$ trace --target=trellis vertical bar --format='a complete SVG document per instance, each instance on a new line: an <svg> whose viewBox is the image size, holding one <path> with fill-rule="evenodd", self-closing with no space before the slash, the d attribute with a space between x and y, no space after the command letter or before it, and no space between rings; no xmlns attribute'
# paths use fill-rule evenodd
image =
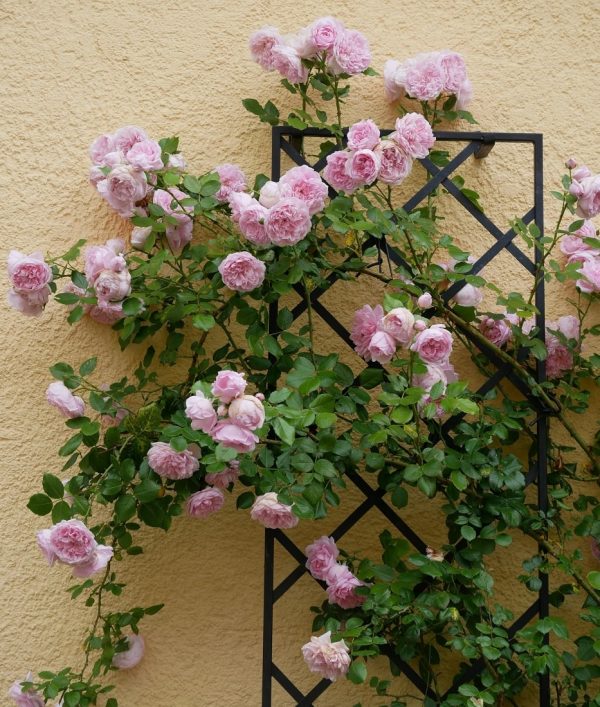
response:
<svg viewBox="0 0 600 707"><path fill-rule="evenodd" d="M272 665L273 613L274 558L274 531L270 529L265 529L264 562L263 635L263 649L262 653L263 667L262 692L262 707L271 707L272 683Z"/></svg>
<svg viewBox="0 0 600 707"><path fill-rule="evenodd" d="M543 267L544 250L541 244L544 237L543 198L543 137L539 134L534 144L534 188L535 222L540 232L538 238L540 246L535 248L536 279L535 286L535 304L538 311L536 321L539 331L538 335L543 341L545 337L545 282L542 271ZM545 516L548 508L547 474L548 452L548 415L543 408L539 412L536 429L537 435L536 443L537 449L537 502L540 513ZM539 577L541 584L539 592L539 618L543 619L549 615L549 578L547 572L540 572ZM544 674L540 676L540 706L550 705L550 675L548 669ZM536 365L537 381L542 384L546 379L546 368L545 361L537 360ZM544 637L544 642L549 644L549 632Z"/></svg>

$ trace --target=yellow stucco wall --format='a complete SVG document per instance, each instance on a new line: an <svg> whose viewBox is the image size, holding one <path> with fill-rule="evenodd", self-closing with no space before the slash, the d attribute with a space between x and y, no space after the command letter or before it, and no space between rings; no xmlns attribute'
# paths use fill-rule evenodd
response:
<svg viewBox="0 0 600 707"><path fill-rule="evenodd" d="M600 4L586 0L449 0L335 2L270 0L156 2L152 0L0 0L0 103L2 234L2 262L11 247L27 252L39 248L57 254L81 237L97 243L128 230L87 184L87 146L96 135L129 123L143 125L154 138L178 133L186 159L199 174L222 161L238 162L249 173L269 170L270 132L241 108L241 98L283 98L274 75L266 75L248 59L246 39L251 30L272 23L289 32L328 12L368 34L378 70L387 58L405 58L419 51L451 47L465 54L476 94L472 109L484 130L544 132L547 188L559 176L565 156L576 154L600 170L597 116L600 92L596 69L600 44ZM127 707L258 707L260 690L262 598L262 529L229 501L225 510L206 523L181 518L170 532L144 531L146 554L130 561L121 573L132 583L126 594L127 605L166 602L166 608L143 625L148 651L142 666L116 677L120 702ZM47 523L26 511L27 498L38 489L43 471L58 470L56 451L65 437L63 422L44 402L48 366L59 359L78 363L93 354L100 356L99 374L110 381L129 371L139 353L120 354L113 333L88 321L68 329L62 307L51 304L41 319L27 319L9 310L3 298L1 442L0 545L0 704L10 683L28 671L77 665L89 611L70 601L64 591L71 582L66 568L48 569L34 543L34 533ZM309 605L322 601L322 592L306 576L278 608L277 662L306 688L314 682L299 659L299 647L310 635ZM497 149L485 164L468 166L468 173L481 187L484 204L501 188L509 197L496 215L506 223L527 201L520 184L530 177L524 159ZM382 98L382 78L356 79L346 121L371 116L381 124L392 124L393 114ZM340 682L317 702L324 707L376 704L364 691ZM360 531L353 532L343 546L359 552L373 545L383 521L373 514ZM514 575L531 546L521 544L500 553L495 565L499 578ZM423 520L422 500L406 516L436 545L442 542L444 528ZM528 599L508 581L500 581L500 596L525 608ZM294 535L300 545L332 527L301 524ZM520 272L507 258L497 273L518 285ZM464 246L483 242L475 229L459 233ZM291 701L275 688L274 706L283 707ZM346 322L351 310L341 311L340 300L331 303ZM551 314L564 314L563 302L551 305ZM593 417L579 422L589 435ZM555 213L549 203L548 224Z"/></svg>

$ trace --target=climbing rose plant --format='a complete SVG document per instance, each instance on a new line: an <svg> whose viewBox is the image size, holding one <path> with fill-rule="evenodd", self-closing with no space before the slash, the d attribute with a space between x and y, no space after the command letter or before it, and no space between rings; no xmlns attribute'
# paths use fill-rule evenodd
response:
<svg viewBox="0 0 600 707"><path fill-rule="evenodd" d="M45 475L27 507L46 521L36 536L42 556L57 573L72 572L71 598L81 598L93 614L80 667L46 670L15 681L8 694L17 705L115 705L109 673L137 666L145 652L139 624L163 605L116 610L110 600L125 590L117 575L118 564L143 552L139 532L143 525L168 530L179 514L206 520L235 495L237 506L267 528L289 528L318 519L342 502L348 472L367 476L398 508L442 497L448 543L419 554L404 539L383 531L380 558L360 558L325 535L306 547L307 570L325 586L322 606L315 608L314 635L300 648L308 669L328 679L367 680L368 660L380 654L412 663L432 693L424 705L516 705L523 690L548 670L553 684L553 705L597 705L591 682L600 675L600 571L584 572L582 560L599 559L600 513L597 497L586 490L598 484L600 437L582 439L576 416L588 415L600 359L589 342L600 330L589 323L600 292L600 242L593 219L600 213L600 176L571 158L554 196L561 205L556 227L545 234L517 219L512 225L526 246L540 249L535 285L527 294L512 293L470 269L477 260L445 230L441 186L410 213L400 208L403 182L428 178L418 160L427 157L439 167L449 163L449 153L437 147L433 127L458 120L475 121L466 108L473 92L461 55L445 49L384 65L385 97L399 108L394 130L385 133L368 117L345 130L342 115L353 74L376 78L366 37L327 16L291 36L267 26L250 37L251 55L264 70L278 72L296 104L285 120L272 101L243 100L245 108L270 125L324 128L332 137L317 148L326 163L322 176L307 166L292 167L276 183L261 174L251 181L236 164L224 163L197 177L190 172L175 137L156 140L132 125L98 137L90 147L90 181L100 197L133 226L129 242L114 237L92 245L80 240L61 257L11 252L8 263L9 303L26 316L40 316L50 298L67 308L71 326L86 316L115 330L121 348L144 345L145 354L132 375L107 384L95 374L96 360L53 364L46 399L64 419L70 434L59 450L61 468ZM524 564L520 582L534 593L546 574L560 577L549 598L554 608L576 593L587 632L577 636L558 616L541 618L510 635L511 610L497 602L487 556L511 543L516 533L532 537L538 549ZM381 289L355 308L350 337L357 355L371 364L358 375L316 336L310 294L334 276L348 283L378 280ZM453 366L456 345L466 346L475 367L488 376L493 370L474 342L530 388L531 401L505 395L500 384L479 396ZM550 410L549 510L541 514L525 492L528 459L535 464L534 405ZM541 279L560 283L561 315L542 330L536 325L535 286ZM462 659L459 676L471 661L481 661L481 671L442 697L439 666L449 651ZM370 676L370 686L391 707L405 706L407 696L395 694L390 676ZM408 265L385 264L381 247L364 248L368 238L392 243ZM289 295L297 291L306 301L307 323L294 328ZM178 365L181 376L174 384L161 381L161 367ZM480 209L479 195L457 180L460 191ZM447 303L441 296L445 288L458 281L462 285ZM532 372L544 361L547 381L537 383ZM268 315L274 302L280 302L276 323ZM549 633L561 639L560 649L547 641ZM213 331L227 341L215 349ZM451 434L441 426L453 418Z"/></svg>

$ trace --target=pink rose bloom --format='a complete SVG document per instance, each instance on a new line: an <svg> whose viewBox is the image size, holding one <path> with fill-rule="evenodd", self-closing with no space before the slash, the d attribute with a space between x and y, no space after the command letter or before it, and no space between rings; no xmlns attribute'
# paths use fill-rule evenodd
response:
<svg viewBox="0 0 600 707"><path fill-rule="evenodd" d="M70 419L83 416L85 409L85 404L82 398L78 396L74 396L70 389L61 381L55 381L48 386L46 393L46 397L49 403L55 407L66 417Z"/></svg>
<svg viewBox="0 0 600 707"><path fill-rule="evenodd" d="M452 335L443 324L435 324L417 334L413 343L410 349L418 354L422 361L426 363L440 364L448 361L453 345Z"/></svg>
<svg viewBox="0 0 600 707"><path fill-rule="evenodd" d="M105 164L105 158L107 154L114 152L116 148L114 136L111 134L103 134L95 139L90 146L89 153L91 162L95 165L104 166Z"/></svg>
<svg viewBox="0 0 600 707"><path fill-rule="evenodd" d="M245 380L245 374L229 370L223 370L218 373L211 389L212 394L225 404L229 403L234 399L243 395L245 391L247 384Z"/></svg>
<svg viewBox="0 0 600 707"><path fill-rule="evenodd" d="M584 178L580 181L573 181L570 188L570 193L577 197L577 208L576 213L585 219L589 219L594 217L600 213L600 175L594 175Z"/></svg>
<svg viewBox="0 0 600 707"><path fill-rule="evenodd" d="M331 642L331 632L329 631L321 636L312 636L309 643L305 644L302 648L303 657L311 672L316 673L333 682L338 678L344 677L348 671L351 661L348 647L343 640L336 642Z"/></svg>
<svg viewBox="0 0 600 707"><path fill-rule="evenodd" d="M384 90L386 99L391 103L401 98L405 92L405 66L396 60L386 60L384 67Z"/></svg>
<svg viewBox="0 0 600 707"><path fill-rule="evenodd" d="M125 317L122 307L122 302L99 301L96 305L90 307L88 314L90 318L98 323L111 326L121 319Z"/></svg>
<svg viewBox="0 0 600 707"><path fill-rule="evenodd" d="M572 369L573 365L573 357L572 353L566 346L562 344L554 337L546 337L547 352L546 365L546 372L549 379L556 379L561 377L568 371Z"/></svg>
<svg viewBox="0 0 600 707"><path fill-rule="evenodd" d="M122 254L125 248L125 242L121 239L111 239L104 245L99 246L95 245L86 247L83 252L84 260L84 272L89 284L93 285L96 279L101 272L108 270L115 272L119 272L125 270L127 266L126 260Z"/></svg>
<svg viewBox="0 0 600 707"><path fill-rule="evenodd" d="M225 447L233 449L239 453L247 453L254 450L259 439L252 431L233 422L226 420L222 420L216 424L210 433L213 440L221 444Z"/></svg>
<svg viewBox="0 0 600 707"><path fill-rule="evenodd" d="M168 443L162 442L153 442L147 454L148 464L159 476L173 480L178 480L191 477L199 467L198 459L189 449L179 452L175 451Z"/></svg>
<svg viewBox="0 0 600 707"><path fill-rule="evenodd" d="M371 361L375 361L382 364L387 363L391 360L396 352L397 343L393 336L384 331L377 331L370 340L367 354L364 360Z"/></svg>
<svg viewBox="0 0 600 707"><path fill-rule="evenodd" d="M94 283L94 289L98 299L107 302L112 302L121 301L131 293L131 277L128 270L123 270L119 272L115 272L111 270L104 270L99 273Z"/></svg>
<svg viewBox="0 0 600 707"><path fill-rule="evenodd" d="M40 252L35 252L28 256L15 250L11 250L8 257L7 264L8 275L13 289L20 294L28 294L42 290L52 281L53 277L51 269L45 262L43 256Z"/></svg>
<svg viewBox="0 0 600 707"><path fill-rule="evenodd" d="M311 219L309 209L306 203L296 197L285 197L269 210L265 225L267 234L274 245L285 246L293 245L307 236L311 227Z"/></svg>
<svg viewBox="0 0 600 707"><path fill-rule="evenodd" d="M350 153L349 157L346 163L346 170L348 175L356 184L363 185L370 185L377 179L381 163L381 156L372 150L362 149Z"/></svg>
<svg viewBox="0 0 600 707"><path fill-rule="evenodd" d="M484 296L480 288L478 288L470 284L467 284L451 298L459 305L465 307L475 307L480 304Z"/></svg>
<svg viewBox="0 0 600 707"><path fill-rule="evenodd" d="M172 170L177 171L184 172L187 168L187 163L185 159L181 153L169 154L168 158L167 167Z"/></svg>
<svg viewBox="0 0 600 707"><path fill-rule="evenodd" d="M417 300L417 306L421 309L429 309L432 305L432 295L428 292L424 292Z"/></svg>
<svg viewBox="0 0 600 707"><path fill-rule="evenodd" d="M232 192L229 198L229 204L231 211L231 218L235 223L239 223L241 215L244 209L255 203L255 199L251 195L244 192Z"/></svg>
<svg viewBox="0 0 600 707"><path fill-rule="evenodd" d="M345 564L338 564L328 572L327 581L328 584L327 591L330 603L339 605L342 609L349 609L359 607L367 597L355 594L355 589L365 584L355 577Z"/></svg>
<svg viewBox="0 0 600 707"><path fill-rule="evenodd" d="M380 130L371 118L354 124L349 128L347 138L347 145L350 150L358 150L365 149L374 150L379 143L380 139Z"/></svg>
<svg viewBox="0 0 600 707"><path fill-rule="evenodd" d="M73 575L79 577L88 577L92 574L106 567L114 552L111 547L98 544L94 536L88 528L79 520L72 519L61 521L48 529L37 532L37 543L50 566L56 561L73 566Z"/></svg>
<svg viewBox="0 0 600 707"><path fill-rule="evenodd" d="M144 641L141 635L137 634L130 634L125 637L128 648L124 651L120 651L115 653L112 659L112 666L119 669L130 669L139 664L143 657L145 649Z"/></svg>
<svg viewBox="0 0 600 707"><path fill-rule="evenodd" d="M306 566L312 576L318 579L325 580L331 570L335 567L337 558L340 554L333 538L325 536L322 536L311 544L307 546L305 551L307 556Z"/></svg>
<svg viewBox="0 0 600 707"><path fill-rule="evenodd" d="M177 224L168 225L166 229L166 236L170 246L175 251L179 251L188 243L192 240L193 228L193 220L189 217L183 214L173 214L173 217L177 220Z"/></svg>
<svg viewBox="0 0 600 707"><path fill-rule="evenodd" d="M573 181L580 181L588 177L593 176L591 171L586 165L582 165L574 169L572 173L572 177Z"/></svg>
<svg viewBox="0 0 600 707"><path fill-rule="evenodd" d="M40 316L49 299L50 289L47 287L41 290L27 294L18 293L10 290L7 297L9 305L14 309L27 316Z"/></svg>
<svg viewBox="0 0 600 707"><path fill-rule="evenodd" d="M411 97L421 101L427 101L435 99L444 91L445 75L440 62L438 53L434 53L422 54L406 62L406 66L405 87L406 91Z"/></svg>
<svg viewBox="0 0 600 707"><path fill-rule="evenodd" d="M159 189L154 192L153 197L153 203L161 207L169 215L184 215L193 216L193 206L182 206L178 203L188 198L187 194L176 187L169 187L169 190Z"/></svg>
<svg viewBox="0 0 600 707"><path fill-rule="evenodd" d="M302 165L291 169L280 179L279 184L281 197L296 197L302 201L307 205L310 215L314 215L323 209L328 192L327 186L322 180L318 172L306 165Z"/></svg>
<svg viewBox="0 0 600 707"><path fill-rule="evenodd" d="M268 181L260 188L259 201L262 206L268 209L274 206L280 200L282 196L279 183L272 181Z"/></svg>
<svg viewBox="0 0 600 707"><path fill-rule="evenodd" d="M193 518L206 518L212 514L219 511L223 506L225 499L222 491L216 488L206 488L191 495L186 502L186 509L187 515Z"/></svg>
<svg viewBox="0 0 600 707"><path fill-rule="evenodd" d="M409 113L401 118L397 118L395 126L396 130L390 136L406 154L413 158L426 158L435 142L435 137L429 124L424 117L416 113Z"/></svg>
<svg viewBox="0 0 600 707"><path fill-rule="evenodd" d="M266 269L265 264L251 254L245 251L229 254L219 265L218 270L226 287L234 291L243 292L249 292L257 288L263 283Z"/></svg>
<svg viewBox="0 0 600 707"><path fill-rule="evenodd" d="M568 339L579 340L580 332L580 324L578 318L572 315L566 315L559 318L556 327L556 329Z"/></svg>
<svg viewBox="0 0 600 707"><path fill-rule="evenodd" d="M452 51L446 50L441 52L439 60L441 65L442 74L444 79L443 90L448 93L457 94L467 78L466 71L466 66L463 58L459 53Z"/></svg>
<svg viewBox="0 0 600 707"><path fill-rule="evenodd" d="M343 191L350 194L360 185L356 181L349 176L346 166L351 153L348 151L337 151L328 155L326 159L327 164L323 172L323 178L337 191Z"/></svg>
<svg viewBox="0 0 600 707"><path fill-rule="evenodd" d="M337 38L344 30L342 23L330 16L326 16L315 21L310 27L311 37L312 43L317 51L327 51L332 49Z"/></svg>
<svg viewBox="0 0 600 707"><path fill-rule="evenodd" d="M484 316L481 320L478 328L483 335L492 343L496 346L500 347L507 343L512 337L512 331L510 323L507 319L499 319L499 320Z"/></svg>
<svg viewBox="0 0 600 707"><path fill-rule="evenodd" d="M441 394L445 394L447 383L449 382L446 370L443 366L435 364L427 364L427 369L426 373L414 375L411 382L413 386L421 388L428 394L434 386L439 383L442 383L442 389ZM421 401L421 405L429 401L429 397L425 395ZM452 373L454 370L452 367Z"/></svg>
<svg viewBox="0 0 600 707"><path fill-rule="evenodd" d="M218 175L220 180L221 188L213 195L218 201L223 202L228 201L232 194L238 192L244 192L247 188L246 176L238 166L230 163L225 163L215 167L214 170Z"/></svg>
<svg viewBox="0 0 600 707"><path fill-rule="evenodd" d="M229 407L228 413L230 421L242 427L252 430L258 429L263 426L265 418L265 413L263 403L257 397L250 395L244 395L233 400Z"/></svg>
<svg viewBox="0 0 600 707"><path fill-rule="evenodd" d="M415 319L413 314L407 308L401 307L393 309L383 317L382 325L384 331L391 335L400 345L407 346L410 342L414 333L414 327Z"/></svg>
<svg viewBox="0 0 600 707"><path fill-rule="evenodd" d="M235 460L231 460L224 471L216 473L209 473L205 475L205 482L219 489L224 489L228 488L230 484L235 483L239 477L240 472L239 469L239 461Z"/></svg>
<svg viewBox="0 0 600 707"><path fill-rule="evenodd" d="M369 67L371 60L371 54L367 38L361 32L354 30L343 30L336 38L332 49L332 53L328 63L331 70L334 74L357 74L363 72Z"/></svg>
<svg viewBox="0 0 600 707"><path fill-rule="evenodd" d="M600 292L600 257L595 257L584 261L582 266L578 270L582 277L576 281L576 286L583 292L588 294L596 292Z"/></svg>
<svg viewBox="0 0 600 707"><path fill-rule="evenodd" d="M142 142L148 139L146 132L142 129L136 126L126 126L119 129L114 135L115 150L120 150L123 154L127 154L132 147L138 142Z"/></svg>
<svg viewBox="0 0 600 707"><path fill-rule="evenodd" d="M472 100L473 96L473 87L471 82L467 77L461 85L456 95L457 96L456 107L459 110L463 110L469 105Z"/></svg>
<svg viewBox="0 0 600 707"><path fill-rule="evenodd" d="M131 165L138 169L146 171L154 171L162 169L164 166L161 157L161 148L158 142L148 139L134 144L126 154L126 158Z"/></svg>
<svg viewBox="0 0 600 707"><path fill-rule="evenodd" d="M144 173L126 165L116 165L105 178L97 183L96 187L101 196L123 217L130 217L134 215L136 203L146 196L148 185Z"/></svg>
<svg viewBox="0 0 600 707"><path fill-rule="evenodd" d="M34 682L33 674L29 672L24 681L15 681L9 690L8 697L19 707L44 707L45 701L42 696L32 689L25 691L22 688L22 683L27 682Z"/></svg>
<svg viewBox="0 0 600 707"><path fill-rule="evenodd" d="M211 400L207 399L201 391L197 391L195 394L186 399L185 407L186 415L191 421L191 428L195 430L201 430L208 433L213 428L217 421L217 415Z"/></svg>
<svg viewBox="0 0 600 707"><path fill-rule="evenodd" d="M269 492L265 494L257 497L251 509L251 518L259 522L265 527L275 529L279 528L284 529L289 529L294 527L299 523L299 518L293 514L291 507L279 502L276 492Z"/></svg>
<svg viewBox="0 0 600 707"><path fill-rule="evenodd" d="M151 226L146 227L133 227L130 237L130 241L132 248L140 250L144 249L147 241L151 234L153 230Z"/></svg>
<svg viewBox="0 0 600 707"><path fill-rule="evenodd" d="M265 26L251 35L249 42L250 51L253 59L256 62L264 69L269 71L274 69L272 50L283 42L278 30L275 27Z"/></svg>
<svg viewBox="0 0 600 707"><path fill-rule="evenodd" d="M294 34L290 36L289 35L285 37L285 43L293 48L301 58L311 58L316 54L317 50L312 39L311 27L304 27Z"/></svg>
<svg viewBox="0 0 600 707"><path fill-rule="evenodd" d="M273 68L277 71L292 84L297 84L306 82L308 75L308 69L303 65L302 60L295 48L291 46L282 44L273 47L271 52Z"/></svg>
<svg viewBox="0 0 600 707"><path fill-rule="evenodd" d="M361 357L365 358L368 353L371 340L376 332L381 328L383 319L383 308L379 304L373 309L370 305L365 305L355 312L352 329L350 337L355 346L355 350Z"/></svg>
<svg viewBox="0 0 600 707"><path fill-rule="evenodd" d="M562 236L560 243L560 249L565 255L570 256L583 251L588 251L595 255L599 255L600 251L585 243L584 239L589 238L596 238L596 230L592 221L586 220L580 229L571 234Z"/></svg>
<svg viewBox="0 0 600 707"><path fill-rule="evenodd" d="M391 140L382 140L375 151L380 157L381 163L379 171L378 178L381 182L391 185L399 185L409 175L412 168L412 158L402 151L396 143Z"/></svg>

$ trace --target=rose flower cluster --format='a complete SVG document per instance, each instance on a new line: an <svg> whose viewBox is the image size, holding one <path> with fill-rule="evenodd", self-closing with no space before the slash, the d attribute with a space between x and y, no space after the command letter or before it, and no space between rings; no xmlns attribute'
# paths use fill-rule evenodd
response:
<svg viewBox="0 0 600 707"><path fill-rule="evenodd" d="M386 97L391 102L398 100L405 95L411 98L421 101L436 101L443 95L449 96L453 95L457 97L456 105L458 109L464 109L471 100L473 91L471 83L467 76L466 66L463 57L456 52L447 50L419 54L403 62L395 60L388 60L384 67L384 84Z"/></svg>
<svg viewBox="0 0 600 707"><path fill-rule="evenodd" d="M277 71L292 84L305 83L308 78L308 61L324 60L328 71L334 75L353 75L365 71L372 60L368 42L365 36L359 31L346 29L340 21L332 17L323 17L293 34L282 36L275 27L266 26L254 33L249 40L250 51L253 59L266 71Z"/></svg>
<svg viewBox="0 0 600 707"><path fill-rule="evenodd" d="M306 548L307 561L306 566L313 577L326 582L329 602L337 605L344 609L349 609L358 607L365 601L366 597L355 593L357 587L364 586L363 582L356 578L345 564L337 562L339 551L332 537L321 536Z"/></svg>
<svg viewBox="0 0 600 707"><path fill-rule="evenodd" d="M354 192L357 188L370 185L377 180L389 185L398 185L409 175L414 159L427 157L435 141L431 127L424 117L416 113L410 113L396 120L395 129L386 139L381 139L379 127L370 119L361 121L351 126L348 132L346 150L338 151L328 155L323 177L334 189L348 193Z"/></svg>

